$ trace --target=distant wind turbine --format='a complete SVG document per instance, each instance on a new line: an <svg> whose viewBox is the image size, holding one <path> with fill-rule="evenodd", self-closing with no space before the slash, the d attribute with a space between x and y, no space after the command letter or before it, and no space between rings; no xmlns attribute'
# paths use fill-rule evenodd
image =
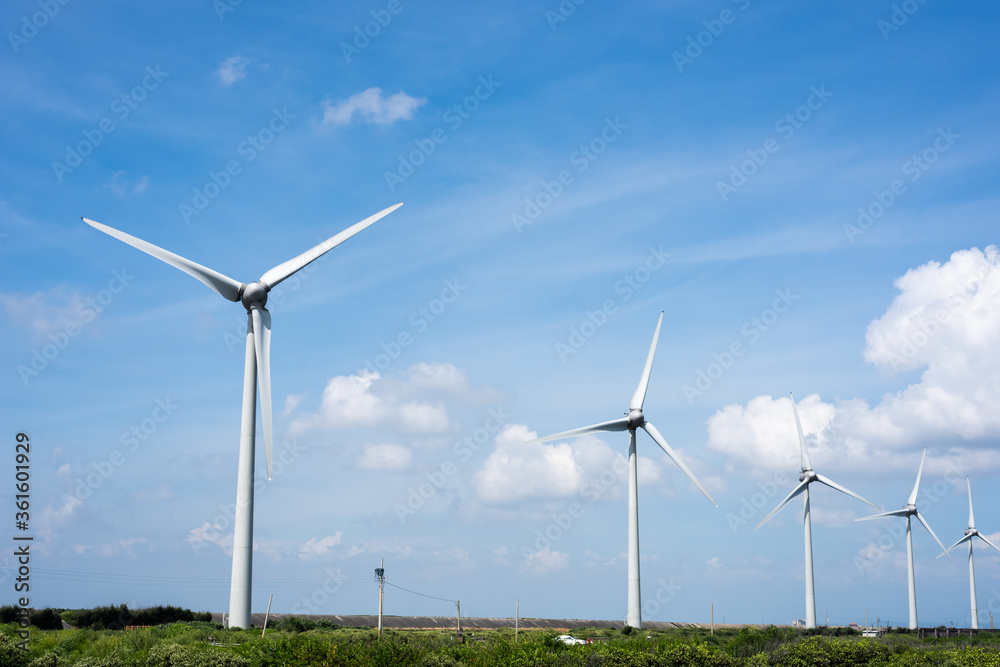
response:
<svg viewBox="0 0 1000 667"><path fill-rule="evenodd" d="M663 316L661 311L640 381L631 399L626 417L527 441L530 444L572 437L594 432L611 431L629 431L629 496L628 519L628 602L626 624L637 629L641 628L641 610L637 492L636 429L643 428L667 455L694 483L715 506L715 501L689 468L685 465L652 424L645 420L642 410Z"/></svg>
<svg viewBox="0 0 1000 667"><path fill-rule="evenodd" d="M915 587L914 565L911 527L911 516L915 516L924 526L949 558L947 551L927 522L918 512L915 504L918 493L919 485L926 456L926 449L925 447L922 457L915 484L905 506L901 509L855 519L855 521L859 521L890 517L906 517L906 536L908 571L909 613L909 629L918 629Z"/></svg>
<svg viewBox="0 0 1000 667"><path fill-rule="evenodd" d="M400 203L383 210L342 231L300 255L269 270L257 281L248 284L240 282L133 236L83 217L85 223L142 251L192 276L228 300L242 303L248 314L239 460L229 621L230 627L248 628L250 624L253 529L253 499L257 385L259 381L267 473L270 480L272 471L272 411L269 352L271 317L265 305L271 289L332 249L400 207Z"/></svg>
<svg viewBox="0 0 1000 667"><path fill-rule="evenodd" d="M816 628L816 616L811 521L809 486L812 482L818 482L864 502L878 509L882 508L868 500L825 477L814 472L811 465L794 397L790 395L800 446L801 466L800 483L771 513L760 522L756 529L763 526L793 499L801 493L804 498L805 581L806 628Z"/></svg>
<svg viewBox="0 0 1000 667"><path fill-rule="evenodd" d="M947 549L948 553L964 542L968 542L968 553L970 584L971 608L971 621L973 629L978 629L978 614L973 557L973 538L977 537L990 547L999 552L1000 550L983 536L975 527L971 491L971 483L967 477L968 492L969 498L969 523L963 538Z"/></svg>

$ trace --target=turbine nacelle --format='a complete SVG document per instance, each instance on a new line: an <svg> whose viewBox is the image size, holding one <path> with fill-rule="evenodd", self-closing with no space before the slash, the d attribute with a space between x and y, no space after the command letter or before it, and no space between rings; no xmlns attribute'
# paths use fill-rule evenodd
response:
<svg viewBox="0 0 1000 667"><path fill-rule="evenodd" d="M812 469L801 471L799 478L799 482L808 482L810 483L817 480L818 476Z"/></svg>
<svg viewBox="0 0 1000 667"><path fill-rule="evenodd" d="M639 428L642 428L645 423L644 415L641 408L631 409L627 414L627 426L628 430L633 431Z"/></svg>
<svg viewBox="0 0 1000 667"><path fill-rule="evenodd" d="M243 284L240 289L239 296L241 302L249 313L253 307L263 308L266 304L270 287L260 281L256 281L249 284Z"/></svg>

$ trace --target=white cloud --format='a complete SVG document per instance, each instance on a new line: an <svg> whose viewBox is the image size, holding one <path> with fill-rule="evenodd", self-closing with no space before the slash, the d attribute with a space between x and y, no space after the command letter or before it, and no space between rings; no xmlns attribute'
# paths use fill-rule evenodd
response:
<svg viewBox="0 0 1000 667"><path fill-rule="evenodd" d="M403 472L409 468L413 458L411 450L404 446L392 444L367 444L362 447L362 454L357 463L358 468L368 470L376 470L394 472Z"/></svg>
<svg viewBox="0 0 1000 667"><path fill-rule="evenodd" d="M308 540L301 548L298 555L302 559L309 559L317 557L321 557L329 553L333 547L339 545L342 541L343 535L342 531L337 531L334 535L321 538L314 537Z"/></svg>
<svg viewBox="0 0 1000 667"><path fill-rule="evenodd" d="M474 568L470 554L466 549L457 548L433 551L434 560L438 563L446 563L449 568L457 568L463 571L468 571Z"/></svg>
<svg viewBox="0 0 1000 667"><path fill-rule="evenodd" d="M361 370L358 375L338 376L329 380L323 394L321 404L316 414L302 417L294 420L289 430L290 438L319 428L380 427L411 434L444 434L452 431L453 427L444 406L418 400L404 400L387 390L393 387L391 383L384 387L380 386L381 375Z"/></svg>
<svg viewBox="0 0 1000 667"><path fill-rule="evenodd" d="M284 409L281 415L286 417L296 410L301 403L306 394L304 392L299 394L290 394L286 396Z"/></svg>
<svg viewBox="0 0 1000 667"><path fill-rule="evenodd" d="M535 575L543 575L562 570L568 566L568 554L551 550L547 548L540 551L529 554L527 554L520 567L520 571L525 571Z"/></svg>
<svg viewBox="0 0 1000 667"><path fill-rule="evenodd" d="M383 381L399 396L425 396L432 394L448 398L449 400L469 405L496 405L504 402L505 398L499 391L487 386L472 387L464 373L450 363L430 362L421 362L413 365L403 373L404 381L387 378Z"/></svg>
<svg viewBox="0 0 1000 667"><path fill-rule="evenodd" d="M994 408L1000 401L1000 356L994 354L1000 344L1000 255L994 245L983 251L976 249L955 252L947 263L932 262L911 270L894 283L900 291L883 315L869 324L863 357L881 370L891 372L924 369L918 381L895 393L887 394L873 407L861 398L825 403L816 395L808 396L798 404L813 465L844 469L874 468L915 470L917 462L896 454L926 445L964 440L963 445L950 445L946 457L928 455L928 471L941 470L947 466L990 471L1000 470L1000 452L988 444L1000 436L1000 413ZM726 454L734 465L761 473L798 464L797 438L789 399L758 396L745 405L726 405L709 420L709 448Z"/></svg>
<svg viewBox="0 0 1000 667"><path fill-rule="evenodd" d="M222 85L228 87L237 81L246 77L246 68L250 61L240 55L236 55L225 59L214 73Z"/></svg>
<svg viewBox="0 0 1000 667"><path fill-rule="evenodd" d="M385 98L380 88L374 87L333 104L328 98L323 101L323 113L322 124L327 125L346 125L352 122L355 114L359 114L364 122L380 125L387 125L402 120L410 120L414 111L427 102L426 98L414 98L401 91Z"/></svg>
<svg viewBox="0 0 1000 667"><path fill-rule="evenodd" d="M625 470L623 465L614 466L615 454L605 443L594 437L581 437L570 442L526 444L525 440L536 437L536 433L519 424L508 426L496 436L494 449L474 478L477 495L484 502L501 504L536 498L556 498L572 496L582 492L586 486L606 472L610 484L616 483L622 476L614 469Z"/></svg>
<svg viewBox="0 0 1000 667"><path fill-rule="evenodd" d="M222 533L223 526L218 524L213 524L206 522L201 526L191 530L185 541L191 543L197 554L204 543L209 543L214 544L221 548L225 554L232 556L233 552L234 537L234 533Z"/></svg>
<svg viewBox="0 0 1000 667"><path fill-rule="evenodd" d="M91 545L75 544L70 548L77 554L83 554L92 553L106 557L126 554L131 556L135 555L133 547L140 544L148 544L148 539L144 537L117 540L106 544Z"/></svg>
<svg viewBox="0 0 1000 667"><path fill-rule="evenodd" d="M492 550L492 562L494 565L505 566L510 566L510 561L508 557L509 551L505 545Z"/></svg>
<svg viewBox="0 0 1000 667"><path fill-rule="evenodd" d="M32 333L36 340L48 340L48 333L59 334L65 331L67 325L73 324L81 328L92 319L93 310L88 306L85 297L63 285L52 288L47 292L37 292L29 296L18 294L0 294L0 302L5 308L9 322Z"/></svg>
<svg viewBox="0 0 1000 667"><path fill-rule="evenodd" d="M131 195L140 194L148 188L150 181L147 176L142 176L138 181L126 179L126 171L119 170L115 172L109 185L107 186L116 197L123 199Z"/></svg>

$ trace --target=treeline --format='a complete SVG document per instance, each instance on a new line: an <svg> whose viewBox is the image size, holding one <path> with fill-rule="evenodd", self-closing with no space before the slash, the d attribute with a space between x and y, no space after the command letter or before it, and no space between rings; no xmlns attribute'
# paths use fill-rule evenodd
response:
<svg viewBox="0 0 1000 667"><path fill-rule="evenodd" d="M203 621L210 622L212 617L210 612L194 612L188 609L170 606L159 606L142 609L131 610L124 604L116 606L103 606L90 609L66 610L49 608L29 611L28 619L30 625L42 630L57 630L63 628L62 622L77 628L99 630L120 630L128 626L153 626L181 622ZM1 606L0 611L0 623L20 624L24 611L14 606Z"/></svg>

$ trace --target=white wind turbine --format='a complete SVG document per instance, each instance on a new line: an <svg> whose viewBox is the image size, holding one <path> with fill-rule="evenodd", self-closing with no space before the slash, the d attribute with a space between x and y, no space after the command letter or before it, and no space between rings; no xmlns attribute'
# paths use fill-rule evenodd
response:
<svg viewBox="0 0 1000 667"><path fill-rule="evenodd" d="M945 553L951 559L943 545L924 518L919 514L915 504L918 493L919 485L926 456L926 449L925 447L915 484L905 506L901 509L855 519L855 521L859 521L889 517L906 517L906 537L908 568L909 616L909 628L914 630L918 628L916 601L913 551L911 528L911 516L915 516L929 532Z"/></svg>
<svg viewBox="0 0 1000 667"><path fill-rule="evenodd" d="M967 477L969 501L969 524L963 538L947 549L948 553L964 542L968 542L968 552L970 584L971 608L971 621L973 629L978 629L978 615L973 557L973 538L978 537L986 544L995 550L1000 551L996 546L989 541L975 528L971 492L971 483Z"/></svg>
<svg viewBox="0 0 1000 667"><path fill-rule="evenodd" d="M637 493L636 429L643 428L667 455L695 484L713 504L717 505L708 492L692 472L677 455L654 426L644 418L642 410L663 316L661 312L640 381L631 399L626 417L531 440L527 443L535 443L572 437L594 432L609 431L629 431L629 495L628 518L628 602L626 624L637 629L641 627L641 611Z"/></svg>
<svg viewBox="0 0 1000 667"><path fill-rule="evenodd" d="M812 468L794 398L790 395L800 445L801 471L798 485L755 529L759 529L773 517L793 499L801 493L804 498L804 515L805 565L805 590L806 628L817 628L816 615L813 558L811 531L811 515L809 485L813 482L818 482L862 501L878 509L881 507L825 477L816 473Z"/></svg>
<svg viewBox="0 0 1000 667"><path fill-rule="evenodd" d="M259 377L267 473L270 480L272 471L272 411L269 351L271 316L265 306L270 290L327 252L400 207L399 203L361 221L335 235L308 251L269 270L258 280L249 284L243 283L130 235L84 217L87 224L136 248L194 277L228 300L241 303L247 309L248 317L237 490L229 621L230 627L248 628L250 624L253 529L253 500L257 385Z"/></svg>

